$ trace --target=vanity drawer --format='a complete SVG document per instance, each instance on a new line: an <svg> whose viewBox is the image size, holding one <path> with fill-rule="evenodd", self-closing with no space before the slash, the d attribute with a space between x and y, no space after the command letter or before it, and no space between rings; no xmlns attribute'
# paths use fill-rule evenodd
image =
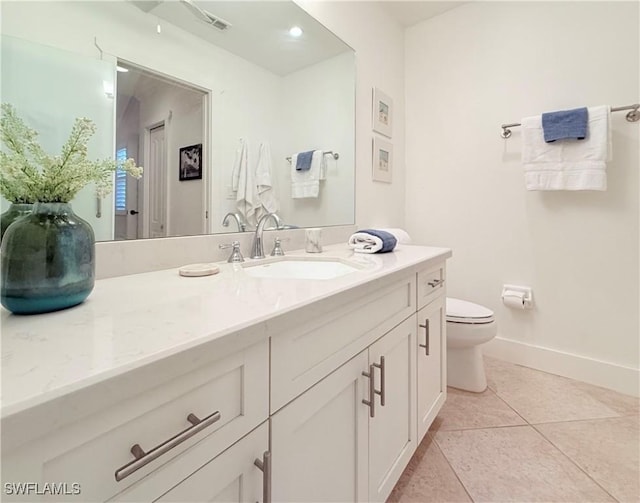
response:
<svg viewBox="0 0 640 503"><path fill-rule="evenodd" d="M371 344L416 311L415 304L416 299L415 274L410 274L401 279L369 285L357 296L344 298L300 317L299 322L290 321L287 327L272 327L271 350L271 413L275 412Z"/></svg>
<svg viewBox="0 0 640 503"><path fill-rule="evenodd" d="M417 277L417 302L418 310L430 303L439 295L444 292L445 280L445 264L444 262L418 272Z"/></svg>
<svg viewBox="0 0 640 503"><path fill-rule="evenodd" d="M150 391L121 403L111 409L66 427L50 440L34 442L35 446L28 446L13 457L17 467L24 465L26 469L10 475L20 480L79 484L81 501L104 501L117 494L187 450L190 466L185 467L185 476L225 449L268 418L269 374L268 340L264 341L215 361ZM45 501L66 501L71 497L67 495L46 496ZM205 439L207 446L206 453L199 455L195 445ZM140 457L137 461L131 451L137 444ZM34 460L38 460L37 467L26 468ZM3 474L3 482L8 481L7 474Z"/></svg>

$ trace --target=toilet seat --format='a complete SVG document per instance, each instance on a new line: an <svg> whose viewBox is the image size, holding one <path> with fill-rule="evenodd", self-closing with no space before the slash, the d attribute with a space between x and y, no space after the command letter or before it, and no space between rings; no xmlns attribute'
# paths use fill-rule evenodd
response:
<svg viewBox="0 0 640 503"><path fill-rule="evenodd" d="M469 324L487 324L494 322L494 312L483 306L467 301L459 299L446 297L446 322Z"/></svg>

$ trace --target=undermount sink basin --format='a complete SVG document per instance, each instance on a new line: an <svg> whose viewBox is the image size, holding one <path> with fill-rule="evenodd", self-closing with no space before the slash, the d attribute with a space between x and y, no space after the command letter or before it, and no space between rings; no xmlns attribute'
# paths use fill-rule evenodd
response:
<svg viewBox="0 0 640 503"><path fill-rule="evenodd" d="M359 266L337 258L311 259L304 257L284 257L284 258L259 264L243 264L246 274L259 278L298 279L326 280L333 279L361 270Z"/></svg>

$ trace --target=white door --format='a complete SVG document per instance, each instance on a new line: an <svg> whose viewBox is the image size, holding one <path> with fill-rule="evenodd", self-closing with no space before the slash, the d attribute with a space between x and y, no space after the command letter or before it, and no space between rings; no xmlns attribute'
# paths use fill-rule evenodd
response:
<svg viewBox="0 0 640 503"><path fill-rule="evenodd" d="M446 324L445 297L444 294L417 312L417 386L418 420L418 439L421 440L426 433L446 398Z"/></svg>
<svg viewBox="0 0 640 503"><path fill-rule="evenodd" d="M368 379L361 374L369 368L366 350L335 371L273 416L271 433L273 465L272 480L274 502L344 502L367 501L368 439L368 429L369 407L361 402L368 397Z"/></svg>
<svg viewBox="0 0 640 503"><path fill-rule="evenodd" d="M150 130L149 135L149 159L147 169L145 173L149 187L148 194L148 205L144 205L148 209L148 213L145 217L149 222L149 237L165 237L167 234L166 223L167 215L167 174L165 128L163 124Z"/></svg>
<svg viewBox="0 0 640 503"><path fill-rule="evenodd" d="M221 502L248 503L263 502L263 472L253 463L257 459L262 460L264 452L268 450L268 423L265 423L201 468L155 501L164 502L196 503Z"/></svg>
<svg viewBox="0 0 640 503"><path fill-rule="evenodd" d="M369 501L385 502L417 447L416 433L415 355L416 323L413 315L369 347L369 363L375 365L376 404L374 417L370 419L369 438Z"/></svg>

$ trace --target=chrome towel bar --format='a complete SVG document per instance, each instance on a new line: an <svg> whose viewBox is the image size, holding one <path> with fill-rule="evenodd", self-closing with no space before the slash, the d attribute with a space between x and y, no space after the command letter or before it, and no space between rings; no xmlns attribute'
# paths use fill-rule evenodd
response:
<svg viewBox="0 0 640 503"><path fill-rule="evenodd" d="M640 118L640 104L635 104L631 105L618 107L612 107L611 110L613 112L623 111L630 110L626 115L626 120L629 122L637 122ZM521 123L510 123L501 125L502 130L501 134L502 138L507 139L513 134L510 128L515 127L521 126Z"/></svg>

